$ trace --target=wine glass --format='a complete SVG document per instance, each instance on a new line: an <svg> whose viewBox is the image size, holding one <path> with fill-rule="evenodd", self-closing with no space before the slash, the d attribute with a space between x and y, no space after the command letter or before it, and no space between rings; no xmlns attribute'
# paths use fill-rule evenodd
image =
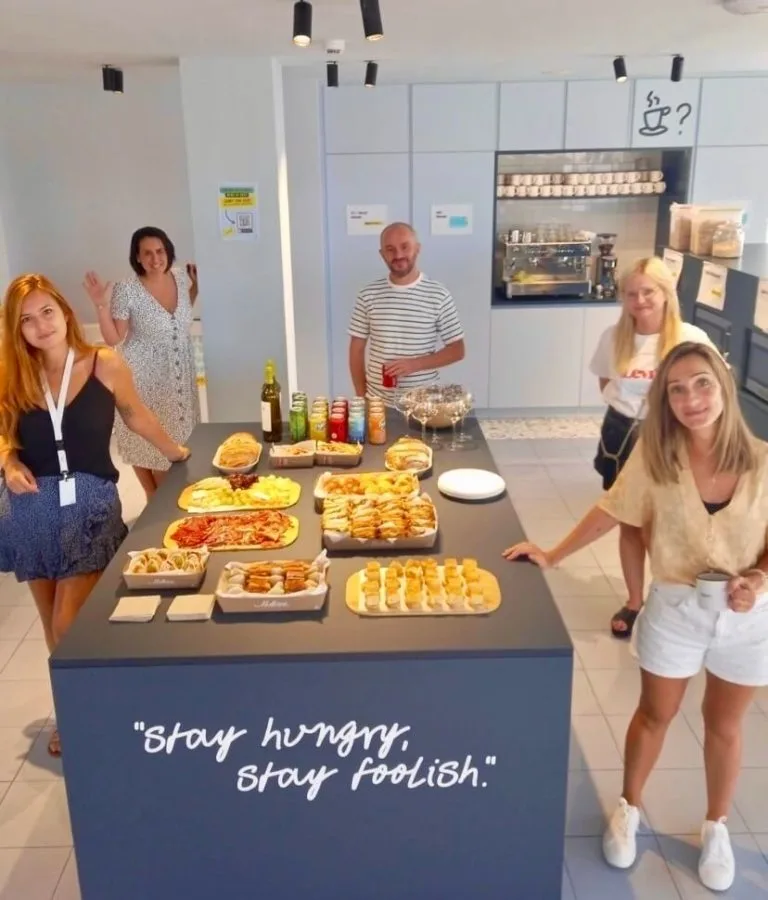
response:
<svg viewBox="0 0 768 900"><path fill-rule="evenodd" d="M437 407L433 399L428 394L420 394L416 399L415 403L412 410L412 414L421 425L421 438L423 443L426 443L426 422L433 417L436 411Z"/></svg>
<svg viewBox="0 0 768 900"><path fill-rule="evenodd" d="M462 395L459 401L462 407L462 411L460 433L457 439L459 443L467 443L473 440L472 436L465 433L465 422L467 417L473 408L474 404L474 398L472 394L469 390L462 390Z"/></svg>
<svg viewBox="0 0 768 900"><path fill-rule="evenodd" d="M451 423L452 429L452 440L448 449L451 451L457 451L462 449L462 445L458 438L457 431L457 423L466 415L465 410L464 401L458 397L452 396L446 403L445 408Z"/></svg>
<svg viewBox="0 0 768 900"><path fill-rule="evenodd" d="M401 389L395 393L394 400L395 408L404 416L405 422L405 434L408 434L410 427L410 420L416 401L413 390Z"/></svg>

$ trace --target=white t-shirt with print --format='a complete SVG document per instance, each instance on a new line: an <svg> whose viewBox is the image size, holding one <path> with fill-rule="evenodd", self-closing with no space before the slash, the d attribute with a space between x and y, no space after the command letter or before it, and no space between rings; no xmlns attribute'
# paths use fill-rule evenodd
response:
<svg viewBox="0 0 768 900"><path fill-rule="evenodd" d="M603 397L607 404L620 413L631 418L644 418L647 411L647 405L644 401L650 388L657 364L656 354L660 335L635 334L634 353L626 374L622 376L616 372L614 364L615 334L616 326L612 326L602 334L590 364L590 371L599 378L609 379L603 391ZM708 335L700 327L687 323L682 323L681 338L683 342L693 342L713 345Z"/></svg>

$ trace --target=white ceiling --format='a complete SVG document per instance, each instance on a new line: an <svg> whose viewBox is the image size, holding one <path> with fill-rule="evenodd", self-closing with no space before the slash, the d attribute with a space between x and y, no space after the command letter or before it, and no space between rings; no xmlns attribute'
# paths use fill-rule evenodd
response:
<svg viewBox="0 0 768 900"><path fill-rule="evenodd" d="M0 0L0 79L44 80L83 77L104 62L125 66L127 87L131 66L170 64L183 55L274 55L290 66L306 67L306 74L320 74L325 57L323 42L330 38L345 38L348 47L341 61L342 81L360 81L362 68L351 63L373 57L380 61L380 82L453 80L458 81L554 77L609 77L613 55L625 53L630 75L667 75L672 53L686 55L686 74L739 73L768 70L768 15L737 17L724 11L717 0L403 0L380 0L386 39L370 45L363 38L358 0L314 0L314 45L305 52L291 46L292 0L45 0Z"/></svg>

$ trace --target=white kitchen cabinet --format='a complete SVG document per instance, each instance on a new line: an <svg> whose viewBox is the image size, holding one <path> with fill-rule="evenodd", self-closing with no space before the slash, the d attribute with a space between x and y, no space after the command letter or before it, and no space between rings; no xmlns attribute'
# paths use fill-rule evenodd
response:
<svg viewBox="0 0 768 900"><path fill-rule="evenodd" d="M589 369L590 363L601 336L606 329L616 324L620 316L621 308L618 303L613 306L587 307L585 311L582 346L582 357L580 407L600 407L604 405L597 378Z"/></svg>
<svg viewBox="0 0 768 900"><path fill-rule="evenodd" d="M500 91L499 151L516 151L561 150L564 146L566 86L563 81L525 82L502 83Z"/></svg>
<svg viewBox="0 0 768 900"><path fill-rule="evenodd" d="M498 84L424 84L413 86L412 103L412 136L414 152L427 152L494 151L497 143L498 97Z"/></svg>
<svg viewBox="0 0 768 900"><path fill-rule="evenodd" d="M493 190L495 157L493 152L477 153L414 153L412 166L413 188L413 223L419 234L422 247L419 265L427 275L444 283L453 296L465 333L466 356L463 361L440 372L442 380L466 384L474 393L476 406L482 409L488 407L488 355L491 321L492 271L489 262L489 249L493 242L494 195ZM469 234L435 235L430 232L432 205L465 204L472 206L472 230Z"/></svg>
<svg viewBox="0 0 768 900"><path fill-rule="evenodd" d="M613 80L571 81L567 85L565 146L568 150L625 148L629 145L632 93L629 83L618 83Z"/></svg>
<svg viewBox="0 0 768 900"><path fill-rule="evenodd" d="M349 235L347 227L347 205L386 205L389 221L407 221L410 215L410 160L408 154L348 154L326 156L327 220L329 271L330 370L333 394L349 394L352 388L348 364L348 327L358 292L368 283L385 275L387 270L379 255L379 235L375 232L362 236ZM316 338L319 345L324 345L327 339L325 334L317 333Z"/></svg>
<svg viewBox="0 0 768 900"><path fill-rule="evenodd" d="M575 408L579 406L583 357L583 336L585 311L583 305L549 307L511 307L491 310L490 407L494 409L524 409Z"/></svg>
<svg viewBox="0 0 768 900"><path fill-rule="evenodd" d="M768 145L768 77L732 77L728 78L708 78L703 80L702 87L698 146L727 146Z"/></svg>
<svg viewBox="0 0 768 900"><path fill-rule="evenodd" d="M324 116L326 151L329 154L362 153L389 153L408 152L410 148L410 119L409 88L405 85L380 86L373 90L362 87L344 87L324 90Z"/></svg>

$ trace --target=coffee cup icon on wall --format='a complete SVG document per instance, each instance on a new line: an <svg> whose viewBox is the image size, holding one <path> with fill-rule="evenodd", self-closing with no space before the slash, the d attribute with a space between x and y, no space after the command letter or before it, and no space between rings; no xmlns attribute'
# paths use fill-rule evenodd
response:
<svg viewBox="0 0 768 900"><path fill-rule="evenodd" d="M669 130L664 120L671 114L672 110L670 106L662 106L660 97L651 90L646 98L647 104L647 108L643 113L643 124L639 129L639 134L648 137L656 137L666 134Z"/></svg>

